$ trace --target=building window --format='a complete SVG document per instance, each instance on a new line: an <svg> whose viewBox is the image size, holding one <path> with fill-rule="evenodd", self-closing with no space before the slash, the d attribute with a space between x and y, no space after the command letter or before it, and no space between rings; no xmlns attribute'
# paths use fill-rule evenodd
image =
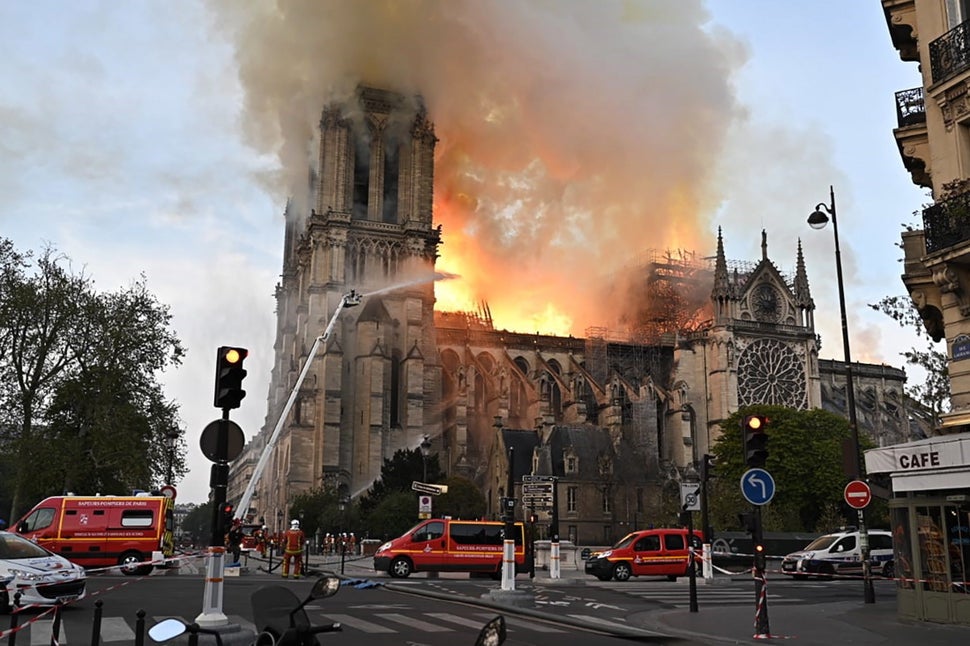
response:
<svg viewBox="0 0 970 646"><path fill-rule="evenodd" d="M571 456L566 458L566 473L575 473L577 470L577 461L576 457Z"/></svg>
<svg viewBox="0 0 970 646"><path fill-rule="evenodd" d="M636 488L636 510L638 513L642 513L644 509L643 506L643 488Z"/></svg>
<svg viewBox="0 0 970 646"><path fill-rule="evenodd" d="M567 512L577 512L577 490L578 488L574 486L569 486L571 487L567 487Z"/></svg>
<svg viewBox="0 0 970 646"><path fill-rule="evenodd" d="M603 513L611 513L610 493L608 489L603 491L602 496L602 509Z"/></svg>

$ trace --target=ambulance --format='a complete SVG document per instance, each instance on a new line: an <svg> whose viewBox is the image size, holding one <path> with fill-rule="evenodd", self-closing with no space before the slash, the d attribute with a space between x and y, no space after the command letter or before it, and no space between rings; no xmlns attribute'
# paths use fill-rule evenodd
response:
<svg viewBox="0 0 970 646"><path fill-rule="evenodd" d="M173 554L174 500L168 497L141 494L133 496L61 496L49 497L36 505L12 527L14 531L72 562L87 568L119 566L126 575L144 575Z"/></svg>
<svg viewBox="0 0 970 646"><path fill-rule="evenodd" d="M467 521L448 519L431 519L420 523L401 536L380 546L374 556L374 570L388 572L393 578L406 578L413 572L474 572L489 573L494 579L501 576L506 523L487 521ZM523 523L514 523L514 556L516 573L528 572Z"/></svg>

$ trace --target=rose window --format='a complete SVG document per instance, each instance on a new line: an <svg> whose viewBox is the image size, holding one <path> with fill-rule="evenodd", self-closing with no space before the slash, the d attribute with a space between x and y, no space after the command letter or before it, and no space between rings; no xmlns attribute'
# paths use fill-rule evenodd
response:
<svg viewBox="0 0 970 646"><path fill-rule="evenodd" d="M738 377L739 405L743 407L748 405L765 404L777 405L799 409L805 409L807 399L805 367L804 363L790 346L777 340L769 339L762 339L753 342L745 348L738 360Z"/></svg>

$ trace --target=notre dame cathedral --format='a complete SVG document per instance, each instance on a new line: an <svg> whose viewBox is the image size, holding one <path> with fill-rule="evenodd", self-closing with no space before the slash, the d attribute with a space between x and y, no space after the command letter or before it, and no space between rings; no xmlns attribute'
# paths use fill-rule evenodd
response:
<svg viewBox="0 0 970 646"><path fill-rule="evenodd" d="M476 313L435 311L433 272L443 232L433 221L435 131L421 99L361 86L352 101L326 106L321 117L319 154L311 178L311 203L287 205L282 278L277 288L277 334L266 424L232 466L228 499L238 501L310 354L345 294L353 289L366 296L358 306L342 310L327 342L316 353L257 487L249 510L271 524L299 492L327 485L352 498L366 491L381 472L383 462L401 448L416 449L427 434L445 472L469 478L481 487L494 517L506 492L508 447L513 447L515 480L528 473L558 475L560 529L563 538L586 543L608 543L634 525L654 522L664 492L679 491L679 480L692 473L721 431L720 422L741 406L762 403L845 412L845 365L818 358L812 299L800 245L793 277L780 272L769 258L766 233L762 232L760 259L752 263L727 261L720 232L714 259L682 253L659 255L633 270L654 308L696 295L687 321L665 312L638 312L623 338L593 327L582 339L496 330L487 309ZM902 369L856 363L853 370L860 428L882 446L912 439Z"/></svg>

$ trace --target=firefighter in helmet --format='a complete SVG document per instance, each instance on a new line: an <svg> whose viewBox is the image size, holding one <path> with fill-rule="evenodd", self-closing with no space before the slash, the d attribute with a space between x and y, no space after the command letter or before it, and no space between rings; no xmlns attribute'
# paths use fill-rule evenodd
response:
<svg viewBox="0 0 970 646"><path fill-rule="evenodd" d="M300 578L301 570L301 558L305 537L304 533L301 529L299 520L293 519L290 524L290 529L286 531L283 538L284 544L284 556L282 574L282 578L287 578L289 573L291 560L293 561L293 566L294 578Z"/></svg>

